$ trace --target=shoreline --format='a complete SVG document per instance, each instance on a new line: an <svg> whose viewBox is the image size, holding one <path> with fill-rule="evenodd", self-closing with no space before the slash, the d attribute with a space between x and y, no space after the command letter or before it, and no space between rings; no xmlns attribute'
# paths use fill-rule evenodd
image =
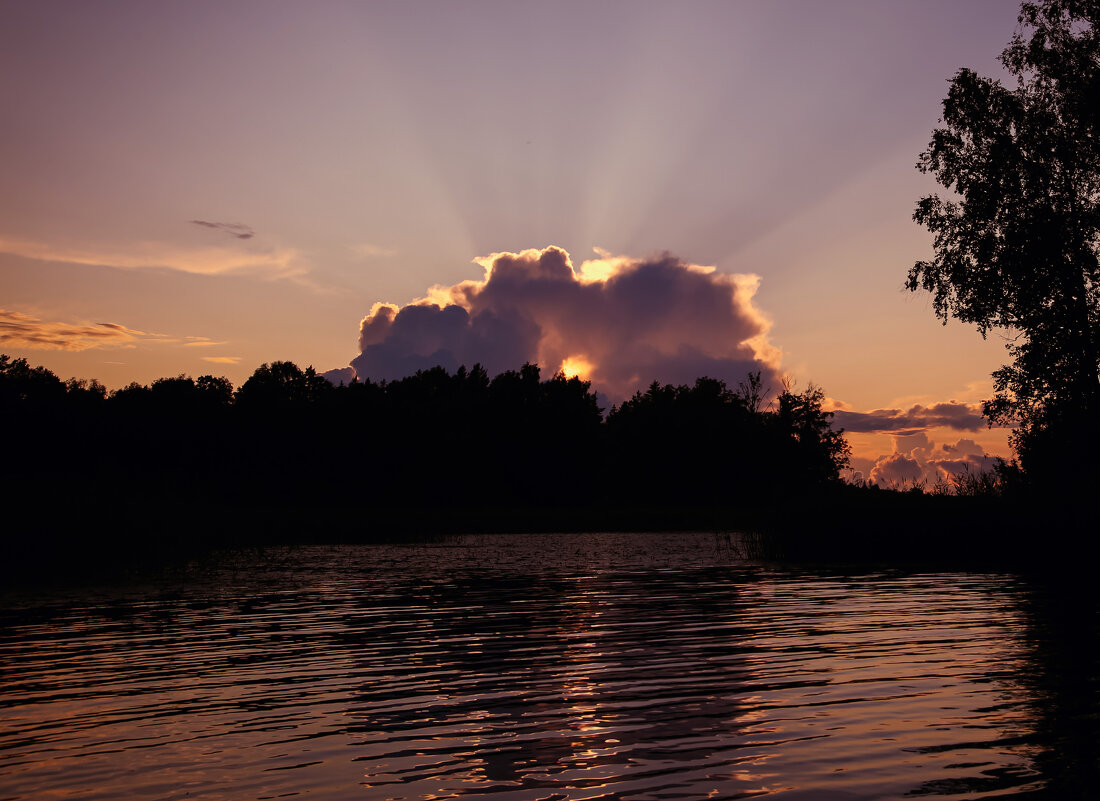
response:
<svg viewBox="0 0 1100 801"><path fill-rule="evenodd" d="M11 576L54 571L66 573L100 569L105 565L166 560L228 548L299 545L409 543L453 535L629 532L674 534L690 532L739 533L752 537L755 558L774 562L915 564L932 563L970 568L1033 567L1056 565L1083 568L1086 561L1076 557L1090 512L1085 501L1044 505L994 497L958 497L864 489L843 485L808 492L777 496L755 506L714 506L597 504L541 506L511 504L379 506L366 513L354 513L349 505L303 499L279 503L274 497L242 498L230 502L199 494L186 499L163 493L122 493L87 487L54 501L51 515L12 519L0 541L2 572ZM22 501L40 509L47 499L32 500L30 488L23 486Z"/></svg>

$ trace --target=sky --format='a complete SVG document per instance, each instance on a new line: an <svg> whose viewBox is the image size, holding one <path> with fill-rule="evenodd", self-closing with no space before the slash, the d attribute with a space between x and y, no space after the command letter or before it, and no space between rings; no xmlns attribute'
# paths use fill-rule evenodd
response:
<svg viewBox="0 0 1100 801"><path fill-rule="evenodd" d="M97 378L111 388L181 373L226 375L238 386L260 363L284 359L326 370L354 365L378 378L444 350L456 358L533 354L589 377L611 402L654 379L678 381L695 366L731 379L755 365L774 383L821 386L850 434L857 471L884 481L937 476L943 464L987 465L989 455L1009 455L1004 429L989 430L973 405L991 394L990 373L1007 360L1003 338L935 319L929 297L902 288L909 267L932 254L931 235L911 220L918 198L941 189L914 168L937 123L950 77L961 67L1000 76L997 57L1016 30L1017 3L1004 0L637 2L72 2L0 0L0 350L69 377Z"/></svg>

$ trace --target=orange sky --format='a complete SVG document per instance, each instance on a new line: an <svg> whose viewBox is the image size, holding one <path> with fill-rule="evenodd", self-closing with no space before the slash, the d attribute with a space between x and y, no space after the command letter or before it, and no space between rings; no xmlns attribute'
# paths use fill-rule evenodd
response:
<svg viewBox="0 0 1100 801"><path fill-rule="evenodd" d="M471 3L459 7L418 3L86 3L49 1L6 5L0 33L0 147L6 170L0 205L0 349L68 376L95 377L112 387L172 374L224 374L238 384L261 362L285 358L326 371L356 358L360 321L378 301L406 305L430 289L483 278L478 257L556 245L577 263L609 256L648 259L664 252L724 276L758 276L753 304L769 322L768 340L781 354L781 369L803 386L811 380L852 410L900 409L949 401L973 404L989 394L988 374L1005 360L1003 343L960 324L939 325L926 298L901 290L908 267L930 254L930 237L910 220L917 198L937 188L913 167L937 120L949 77L961 66L996 75L996 57L1015 30L1016 6L999 0L899 2ZM989 453L1006 454L1005 433L934 428L927 432L935 444L972 440ZM853 435L856 451L867 458L893 452L889 434Z"/></svg>

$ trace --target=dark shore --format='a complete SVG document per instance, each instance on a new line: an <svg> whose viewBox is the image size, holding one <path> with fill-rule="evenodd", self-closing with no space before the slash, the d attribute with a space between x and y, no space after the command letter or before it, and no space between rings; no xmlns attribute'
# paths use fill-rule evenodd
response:
<svg viewBox="0 0 1100 801"><path fill-rule="evenodd" d="M5 492L0 562L9 576L90 572L142 560L161 560L224 548L291 544L401 542L455 534L527 532L740 532L750 558L820 562L933 563L973 567L1087 564L1083 551L1092 523L1093 470L1065 470L1068 480L1041 489L1022 480L1011 486L989 474L922 492L853 485L840 480L850 451L816 387L769 396L757 373L735 388L705 377L681 386L656 384L604 412L589 383L559 374L545 379L534 364L490 378L479 366L450 373L438 367L397 381L334 387L314 372L286 362L262 365L239 390L213 376L167 378L109 393L95 382L62 382L49 371L5 358L0 407L5 413L7 453L0 474Z"/></svg>
<svg viewBox="0 0 1100 801"><path fill-rule="evenodd" d="M221 549L288 545L422 542L445 536L471 534L622 532L689 532L740 533L744 556L765 561L943 566L950 569L1082 568L1086 567L1090 505L1062 500L1051 506L997 497L965 497L871 489L839 484L790 495L778 494L756 505L488 504L381 504L363 513L341 498L219 497L217 493L179 494L149 487L125 488L92 483L57 494L45 483L8 487L8 509L19 505L26 514L9 515L0 542L0 563L8 577L66 576L115 567L185 558Z"/></svg>

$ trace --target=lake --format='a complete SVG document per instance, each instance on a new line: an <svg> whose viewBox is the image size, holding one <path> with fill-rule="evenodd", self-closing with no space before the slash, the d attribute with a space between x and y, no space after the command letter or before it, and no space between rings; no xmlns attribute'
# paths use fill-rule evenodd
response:
<svg viewBox="0 0 1100 801"><path fill-rule="evenodd" d="M265 799L302 797L330 799L728 799L767 796L789 799L1092 797L1100 777L1098 619L1095 592L1072 581L999 573L776 566L742 558L736 537L661 534L467 536L411 545L290 547L215 554L184 564L62 584L29 584L0 591L0 799Z"/></svg>

